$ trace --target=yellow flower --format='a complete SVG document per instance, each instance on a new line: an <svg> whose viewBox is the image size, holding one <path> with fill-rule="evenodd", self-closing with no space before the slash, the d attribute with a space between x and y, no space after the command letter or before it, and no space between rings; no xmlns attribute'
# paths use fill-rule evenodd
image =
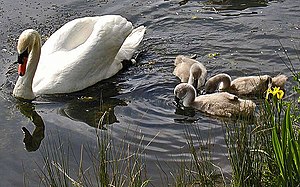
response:
<svg viewBox="0 0 300 187"><path fill-rule="evenodd" d="M278 99L282 99L284 94L284 91L279 89L281 88L279 87L274 87L273 91L273 95L276 95Z"/></svg>
<svg viewBox="0 0 300 187"><path fill-rule="evenodd" d="M284 91L279 89L281 88L279 87L274 87L273 90L270 88L268 88L266 96L266 99L268 99L269 94L272 94L274 97L276 94L277 99L279 99L279 100L283 98L284 94Z"/></svg>
<svg viewBox="0 0 300 187"><path fill-rule="evenodd" d="M266 99L268 100L269 96L269 94L273 94L273 92L271 88L268 88L266 95Z"/></svg>

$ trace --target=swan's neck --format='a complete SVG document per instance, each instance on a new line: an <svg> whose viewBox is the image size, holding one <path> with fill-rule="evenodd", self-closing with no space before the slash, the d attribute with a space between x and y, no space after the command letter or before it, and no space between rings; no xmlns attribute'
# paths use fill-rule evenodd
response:
<svg viewBox="0 0 300 187"><path fill-rule="evenodd" d="M16 83L15 87L13 91L13 95L18 98L26 99L27 100L31 100L35 98L35 96L32 89L32 84L34 76L34 75L36 71L40 56L41 50L41 41L39 36L38 36L33 44L29 53L27 65L25 75L23 76L19 76L19 77Z"/></svg>
<svg viewBox="0 0 300 187"><path fill-rule="evenodd" d="M194 89L188 89L186 93L183 97L182 99L183 103L184 106L186 107L190 107L193 103L195 100L196 94L196 90Z"/></svg>

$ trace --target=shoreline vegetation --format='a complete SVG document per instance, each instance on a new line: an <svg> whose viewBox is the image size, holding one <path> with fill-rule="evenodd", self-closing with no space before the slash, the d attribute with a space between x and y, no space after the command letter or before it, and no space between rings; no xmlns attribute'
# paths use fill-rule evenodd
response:
<svg viewBox="0 0 300 187"><path fill-rule="evenodd" d="M183 157L174 168L172 164L173 173L167 173L164 169L164 165L158 161L155 163L159 171L162 185L167 186L282 186L300 186L300 110L299 106L300 100L300 72L296 71L288 55L285 51L287 62L281 58L283 62L289 69L293 75L293 97L283 96L285 91L278 88L269 89L266 93L266 99L259 99L259 108L255 119L240 118L233 120L224 120L224 134L228 152L228 157L232 171L230 177L225 177L221 168L211 161L211 151L201 147L209 147L209 140L201 140L200 128L185 129L186 143L189 149L189 159ZM38 165L39 171L36 171L42 185L47 186L141 186L155 186L147 172L147 166L145 162L144 152L156 136L144 146L142 133L136 133L140 141L136 148L132 148L124 139L121 144L115 145L108 130L96 131L96 148L83 144L79 155L74 152L70 141L69 145L63 144L58 134L57 142L46 143L39 148L43 159L43 165ZM105 112L99 122L99 128L104 126ZM192 134L200 135L196 141L192 139ZM30 182L24 178L24 186L30 186ZM77 163L76 167L70 165L71 161ZM297 56L300 63L299 55Z"/></svg>

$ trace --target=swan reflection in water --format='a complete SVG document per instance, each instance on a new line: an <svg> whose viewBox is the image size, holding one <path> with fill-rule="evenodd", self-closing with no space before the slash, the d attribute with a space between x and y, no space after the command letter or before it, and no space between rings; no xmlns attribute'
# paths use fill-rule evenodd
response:
<svg viewBox="0 0 300 187"><path fill-rule="evenodd" d="M60 102L60 98L61 99L68 103L58 110L60 114L69 118L75 121L80 121L85 123L90 126L97 128L106 129L103 127L99 127L98 124L102 116L105 114L103 120L103 124L110 124L118 122L117 118L114 113L114 108L117 106L126 106L127 103L119 99L111 97L118 96L118 90L116 86L109 81L104 81L104 82L97 84L94 87L88 88L81 92L75 93L68 95L62 94L61 97L57 95L55 97L51 96L51 98L45 96L44 99L46 98L47 102L53 103ZM24 138L23 141L25 145L25 149L30 152L36 151L40 147L41 143L45 136L45 125L43 120L41 116L36 112L34 103L23 101L18 101L17 106L21 113L32 121L35 127L32 133L25 127L21 127L24 134ZM96 95L96 90L110 90L104 94ZM90 96L82 96L84 95L92 95Z"/></svg>
<svg viewBox="0 0 300 187"><path fill-rule="evenodd" d="M28 102L24 102L20 101L17 105L17 107L23 115L27 117L32 121L35 126L35 128L32 134L30 132L26 127L22 127L22 130L24 134L24 138L23 141L25 145L25 149L29 152L35 151L39 148L41 143L45 136L44 132L45 130L45 126L43 120L39 114L35 111L35 107L34 104Z"/></svg>
<svg viewBox="0 0 300 187"><path fill-rule="evenodd" d="M104 129L103 127L99 126L99 122L102 116L105 114L103 121L103 125L112 124L118 121L114 111L116 106L127 106L126 102L122 100L117 98L120 94L119 95L120 87L115 82L123 82L116 76L109 79L104 80L96 84L81 91L70 94L64 94L47 97L48 102L50 100L56 102L63 103L67 103L58 110L59 114L66 117L70 118L71 120L83 122L92 127Z"/></svg>
<svg viewBox="0 0 300 187"><path fill-rule="evenodd" d="M124 106L128 105L123 101L115 98L106 98L92 97L82 96L69 102L66 106L60 109L59 112L60 114L69 118L76 121L80 121L85 123L92 127L103 129L105 129L102 125L108 124L112 124L116 122L118 122L116 115L115 117L114 108L117 106ZM103 120L101 126L99 126L99 122L102 116L104 116Z"/></svg>

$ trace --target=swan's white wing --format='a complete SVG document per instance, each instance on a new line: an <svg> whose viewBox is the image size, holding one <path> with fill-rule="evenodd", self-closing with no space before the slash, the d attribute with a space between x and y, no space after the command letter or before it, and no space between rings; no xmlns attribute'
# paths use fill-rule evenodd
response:
<svg viewBox="0 0 300 187"><path fill-rule="evenodd" d="M136 51L144 36L146 29L144 26L140 26L140 27L134 29L126 39L123 44L116 56L114 61L111 67L107 73L106 78L108 78L114 75L112 72L116 72L122 68L122 63L120 63L124 60L131 60L134 53Z"/></svg>
<svg viewBox="0 0 300 187"><path fill-rule="evenodd" d="M111 68L115 58L124 41L132 31L132 24L122 17L115 15L107 15L107 16L84 18L73 20L65 25L52 35L42 48L42 55L33 82L33 91L36 93L48 94L59 93L67 93L77 91L83 89L96 83L103 79L107 78L107 74L113 75L117 73L122 67Z"/></svg>
<svg viewBox="0 0 300 187"><path fill-rule="evenodd" d="M134 29L128 37L127 37L119 51L116 57L116 59L125 60L130 60L132 57L134 53L137 49L139 45L143 38L144 34L146 30L147 29L143 26L141 26L139 27Z"/></svg>
<svg viewBox="0 0 300 187"><path fill-rule="evenodd" d="M49 38L44 44L42 48L42 52L41 56L46 56L53 53L60 51L69 51L74 49L80 45L84 44L86 41L90 36L94 30L95 29L94 27L96 23L100 18L101 17L83 17L85 18L81 18L73 20L69 22L64 25L49 37ZM43 63L44 62L40 62L39 64Z"/></svg>

